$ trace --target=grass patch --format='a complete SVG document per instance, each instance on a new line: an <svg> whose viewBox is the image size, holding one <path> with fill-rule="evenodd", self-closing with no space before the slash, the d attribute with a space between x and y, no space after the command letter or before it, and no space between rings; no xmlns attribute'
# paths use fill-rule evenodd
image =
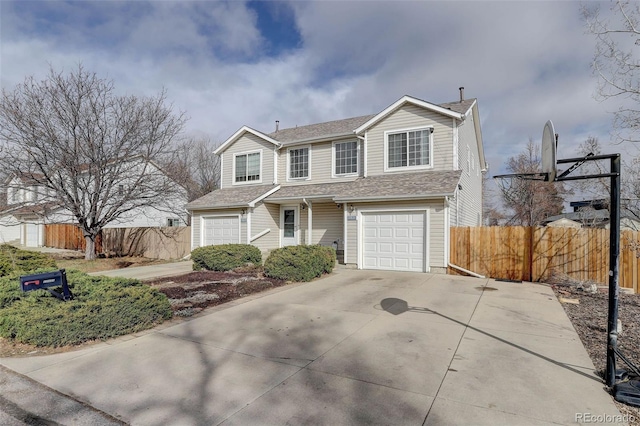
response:
<svg viewBox="0 0 640 426"><path fill-rule="evenodd" d="M150 328L170 318L172 314L169 302L165 295L137 280L119 278L93 277L78 271L69 271L67 275L69 286L74 295L73 301L62 302L43 290L21 293L18 274L0 278L0 336L17 342L40 346L54 346L75 345L92 340L102 340L132 333Z"/></svg>

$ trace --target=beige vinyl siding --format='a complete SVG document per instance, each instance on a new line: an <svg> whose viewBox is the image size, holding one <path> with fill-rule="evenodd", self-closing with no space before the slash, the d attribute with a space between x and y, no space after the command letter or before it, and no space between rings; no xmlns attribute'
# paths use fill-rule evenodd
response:
<svg viewBox="0 0 640 426"><path fill-rule="evenodd" d="M233 216L237 216L241 214L241 209L226 209L222 210L210 210L192 211L192 221L191 225L192 229L192 248L196 248L202 246L202 217L213 216L223 216L228 215ZM247 228L246 223L241 220L240 227L240 243L246 243L246 234Z"/></svg>
<svg viewBox="0 0 640 426"><path fill-rule="evenodd" d="M377 209L392 211L395 209L409 209L414 208L428 211L428 237L426 242L429 254L429 266L432 268L440 268L446 266L445 245L445 227L444 200L427 200L415 202L391 202L357 203L353 204L356 209L354 215L360 211L379 210ZM347 222L347 263L352 264L357 263L358 255L357 250L358 246L357 235L358 223L362 216L358 215L359 220Z"/></svg>
<svg viewBox="0 0 640 426"><path fill-rule="evenodd" d="M457 191L457 197L460 197L457 203L458 211L452 211L451 222L457 226L482 226L482 181L483 177L479 157L475 127L473 121L473 117L471 115L463 122L458 125L459 143L459 167L462 171L460 182L462 189ZM469 157L471 160L471 165L468 161Z"/></svg>
<svg viewBox="0 0 640 426"><path fill-rule="evenodd" d="M347 242L345 254L346 254L346 264L356 265L357 263L358 253L357 249L358 223L356 220L346 220L347 236ZM355 210L353 213L347 212L347 216L355 216Z"/></svg>
<svg viewBox="0 0 640 426"><path fill-rule="evenodd" d="M313 233L311 241L312 244L318 244L326 246L332 246L334 241L340 241L338 249L342 249L343 229L343 210L337 208L335 203L314 203L312 206L312 221Z"/></svg>
<svg viewBox="0 0 640 426"><path fill-rule="evenodd" d="M269 142L265 141L250 133L246 133L241 137L227 149L222 153L223 166L221 182L221 188L231 187L233 183L234 154L262 150L261 158L262 166L261 183L255 184L272 184L274 179L273 160L273 155L274 145Z"/></svg>
<svg viewBox="0 0 640 426"><path fill-rule="evenodd" d="M271 231L255 240L250 244L257 246L265 256L269 251L279 247L279 228L280 206L276 204L260 204L253 210L252 217L251 232L253 237L268 229Z"/></svg>
<svg viewBox="0 0 640 426"><path fill-rule="evenodd" d="M431 155L431 160L434 170L450 170L453 163L453 147L452 143L453 135L451 118L441 114L423 109L414 105L405 105L388 116L367 131L367 174L370 176L384 174L384 165L385 132L390 131L430 126L434 126L433 141L433 151ZM394 173L401 172L402 168L398 168Z"/></svg>
<svg viewBox="0 0 640 426"><path fill-rule="evenodd" d="M287 181L287 174L288 149L293 147L284 147L279 150L278 171L278 183L284 185L303 185L325 183L333 183L348 180L354 180L358 176L340 177L332 177L332 158L333 142L338 141L342 142L351 141L359 141L354 137L349 137L327 142L321 142L309 145L301 145L301 147L305 146L309 146L311 151L310 180L295 180ZM362 156L363 154L362 145L360 142L359 175L362 176Z"/></svg>

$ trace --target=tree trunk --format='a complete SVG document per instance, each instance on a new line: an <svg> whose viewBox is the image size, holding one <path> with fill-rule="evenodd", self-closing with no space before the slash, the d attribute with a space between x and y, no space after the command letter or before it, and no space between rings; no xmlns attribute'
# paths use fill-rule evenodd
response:
<svg viewBox="0 0 640 426"><path fill-rule="evenodd" d="M85 252L85 260L93 260L96 258L95 241L95 237L92 238L90 235L85 235L85 241L86 245Z"/></svg>

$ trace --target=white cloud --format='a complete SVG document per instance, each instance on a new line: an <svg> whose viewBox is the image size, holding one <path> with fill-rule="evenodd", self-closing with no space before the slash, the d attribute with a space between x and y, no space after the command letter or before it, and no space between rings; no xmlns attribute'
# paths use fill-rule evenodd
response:
<svg viewBox="0 0 640 426"><path fill-rule="evenodd" d="M257 27L257 15L242 2L156 2L45 3L47 7L71 18L50 22L39 28L43 14L36 11L20 12L21 3L2 2L1 85L8 88L30 74L44 76L50 62L55 68L71 69L78 63L114 80L117 89L122 93L155 94L164 87L176 107L190 115L189 130L209 133L215 140L223 140L244 124L270 132L277 118L286 127L377 112L407 93L436 103L456 100L459 86L466 86L466 97L478 97L487 154L493 172L499 172L505 159L522 150L529 137L539 140L544 122L552 118L561 137L561 154L567 154L591 133L605 143L611 118L604 106L593 99L596 82L589 68L594 42L584 31L577 2L291 2L302 45L278 57L265 57L265 46L269 44Z"/></svg>

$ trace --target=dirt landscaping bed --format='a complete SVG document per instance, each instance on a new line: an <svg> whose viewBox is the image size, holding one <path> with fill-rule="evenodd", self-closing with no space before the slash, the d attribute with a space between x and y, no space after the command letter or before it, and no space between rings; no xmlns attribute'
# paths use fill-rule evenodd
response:
<svg viewBox="0 0 640 426"><path fill-rule="evenodd" d="M594 294L583 290L574 282L562 282L552 286L554 290L578 334L594 365L598 375L604 379L606 363L606 353L608 306L608 289L600 287ZM622 324L622 332L618 338L618 346L622 353L636 366L640 366L640 294L626 294L621 292L619 299L619 318ZM640 408L630 406L615 402L622 414L627 414L631 420L629 424L635 426L640 426ZM629 371L628 367L618 358L617 368Z"/></svg>
<svg viewBox="0 0 640 426"><path fill-rule="evenodd" d="M247 269L226 272L206 271L200 271L174 277L160 278L148 281L148 284L156 288L168 297L175 315L185 317L190 316L201 311L207 307L217 305L255 293L264 291L284 285L286 281L264 277L260 268L251 268Z"/></svg>

